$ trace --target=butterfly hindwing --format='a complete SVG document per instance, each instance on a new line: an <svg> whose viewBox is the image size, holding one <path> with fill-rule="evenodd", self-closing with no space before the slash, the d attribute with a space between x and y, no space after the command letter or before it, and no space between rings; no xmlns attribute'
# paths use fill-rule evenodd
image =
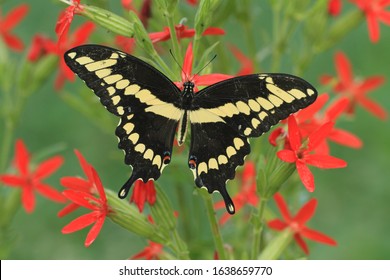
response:
<svg viewBox="0 0 390 280"><path fill-rule="evenodd" d="M180 90L163 74L148 64L134 57L115 49L96 45L85 45L69 50L65 55L65 63L93 90L107 110L121 118L116 131L119 141L118 147L125 151L125 163L132 166L133 172L130 178L120 191L119 196L124 198L135 180L141 179L145 182L151 179L158 179L165 165L170 162L175 131L182 112L175 104L180 96Z"/></svg>
<svg viewBox="0 0 390 280"><path fill-rule="evenodd" d="M307 82L295 76L284 74L255 74L242 76L223 81L208 87L195 94L190 115L192 138L189 160L194 159L196 168L192 170L198 187L205 186L209 192L219 191L224 198L228 213L234 213L234 207L226 190L226 184L227 180L234 178L236 166L243 165L245 156L249 154L250 148L247 137L257 137L268 131L271 127L295 112L306 107L315 101L317 94L316 90ZM190 164L190 168L194 166Z"/></svg>

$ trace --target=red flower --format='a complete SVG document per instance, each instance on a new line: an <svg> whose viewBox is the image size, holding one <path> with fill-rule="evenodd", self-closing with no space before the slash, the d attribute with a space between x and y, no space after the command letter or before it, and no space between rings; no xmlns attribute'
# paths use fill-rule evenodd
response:
<svg viewBox="0 0 390 280"><path fill-rule="evenodd" d="M158 260L163 250L163 245L150 241L148 241L149 245L142 250L142 251L135 255L130 258L132 259L139 259L154 260Z"/></svg>
<svg viewBox="0 0 390 280"><path fill-rule="evenodd" d="M59 44L66 39L71 23L75 14L79 13L83 10L83 6L80 4L80 0L70 0L69 7L68 7L63 11L60 14L56 24L55 31L58 37L58 42Z"/></svg>
<svg viewBox="0 0 390 280"><path fill-rule="evenodd" d="M59 57L59 71L56 78L55 83L55 89L60 90L63 86L65 80L73 81L75 77L74 74L66 64L63 58L64 53L71 48L85 43L90 35L93 31L95 27L94 23L88 22L77 28L71 36L67 37L62 41L60 45L57 44L51 40L42 36L39 38L33 40L33 44L30 50L29 55L29 59L33 61L35 59L39 58L40 55L45 54L53 54Z"/></svg>
<svg viewBox="0 0 390 280"><path fill-rule="evenodd" d="M95 169L90 165L90 171L93 179L93 183L96 187L99 197L98 198L87 192L78 191L72 190L65 190L63 193L66 197L74 203L86 208L92 210L92 212L81 216L72 221L62 229L62 233L66 234L75 232L84 228L94 223L87 235L84 245L87 247L91 245L97 237L104 223L105 219L109 212L109 208L107 202L106 195L103 186L97 173Z"/></svg>
<svg viewBox="0 0 390 280"><path fill-rule="evenodd" d="M340 0L329 0L328 5L328 13L333 16L338 16L340 14L342 7L342 1Z"/></svg>
<svg viewBox="0 0 390 280"><path fill-rule="evenodd" d="M78 158L80 164L87 179L85 179L78 177L63 177L60 181L62 186L72 190L77 191L84 192L92 194L96 194L97 190L91 169L92 167L85 159L79 151L75 149L75 153ZM79 208L79 205L75 203L71 203L63 208L58 214L59 217L62 217L70 213Z"/></svg>
<svg viewBox="0 0 390 280"><path fill-rule="evenodd" d="M22 4L12 10L3 18L0 12L0 35L3 39L6 45L10 48L15 51L22 51L24 48L23 42L17 37L11 33L12 29L25 17L30 7L26 4Z"/></svg>
<svg viewBox="0 0 390 280"><path fill-rule="evenodd" d="M187 0L187 3L194 6L198 4L198 0Z"/></svg>
<svg viewBox="0 0 390 280"><path fill-rule="evenodd" d="M301 130L303 138L305 137L326 123L331 122L335 123L338 118L345 110L349 103L348 98L343 98L339 99L332 104L322 113L318 113L325 105L329 98L328 94L321 94L312 105L302 110L295 114L296 119ZM362 141L356 136L349 132L339 128L333 127L333 128L325 140L317 146L316 151L323 154L329 154L329 148L326 139L328 139L341 145L353 148L362 148Z"/></svg>
<svg viewBox="0 0 390 280"><path fill-rule="evenodd" d="M194 91L198 91L198 90L197 86L205 86L213 84L229 78L234 77L233 76L222 74L215 74L197 75L199 74L192 75L192 67L193 59L192 44L190 43L186 51L181 75L182 77L182 81L180 82L175 82L175 83L182 91L184 88L184 83L190 81L194 83L195 84Z"/></svg>
<svg viewBox="0 0 390 280"><path fill-rule="evenodd" d="M144 208L145 202L147 202L151 205L155 204L156 198L156 192L155 188L154 183L151 179L146 183L145 183L141 180L137 180L135 183L132 195L130 201L135 203L138 207L139 211L142 212Z"/></svg>
<svg viewBox="0 0 390 280"><path fill-rule="evenodd" d="M390 5L390 0L351 0L355 5L365 13L366 17L369 34L370 40L375 43L379 40L380 34L380 29L379 22L381 21L387 25L390 25L390 11L384 9Z"/></svg>
<svg viewBox="0 0 390 280"><path fill-rule="evenodd" d="M236 210L237 211L243 207L248 204L255 206L257 206L259 200L256 191L256 172L255 165L252 161L247 161L244 166L241 185L240 192L233 197L233 200L235 204ZM227 221L232 215L228 214L229 213L224 213L219 222L222 224L226 223ZM222 201L215 203L214 207L217 209L225 208L225 203Z"/></svg>
<svg viewBox="0 0 390 280"><path fill-rule="evenodd" d="M315 211L317 204L317 200L313 198L304 205L293 218L289 211L286 203L281 195L277 193L274 197L280 212L284 220L276 219L272 220L267 223L269 227L278 231L281 231L288 228L294 232L294 238L297 243L305 253L305 254L309 254L309 250L307 245L303 238L307 238L317 242L333 246L337 245L336 241L324 234L320 232L313 230L309 228L304 224L311 219Z"/></svg>
<svg viewBox="0 0 390 280"><path fill-rule="evenodd" d="M117 35L115 38L115 44L122 50L127 53L131 53L134 51L135 45L135 40L134 38L130 38L123 36Z"/></svg>
<svg viewBox="0 0 390 280"><path fill-rule="evenodd" d="M338 74L337 82L334 87L335 92L348 98L349 102L346 112L351 114L354 112L356 104L359 104L374 115L381 119L387 119L387 112L379 105L366 97L369 91L371 91L383 84L386 79L382 76L375 76L364 79L355 79L353 76L352 69L349 60L342 52L337 52L335 58L336 70ZM330 84L334 79L328 75L321 76L321 82L324 84Z"/></svg>
<svg viewBox="0 0 390 280"><path fill-rule="evenodd" d="M312 153L315 149L329 134L333 127L333 123L329 122L323 125L313 132L307 137L307 141L302 141L302 137L295 118L293 115L288 118L288 135L290 147L289 149L284 149L278 152L277 155L283 161L296 164L297 170L303 184L309 192L313 192L315 188L313 175L307 165L312 165L321 168L341 168L347 165L346 161L324 154L318 154Z"/></svg>
<svg viewBox="0 0 390 280"><path fill-rule="evenodd" d="M18 171L19 175L5 174L0 175L0 182L11 187L18 187L22 189L22 203L27 213L31 213L34 209L35 205L35 200L34 191L38 192L42 195L56 202L64 203L66 200L60 193L49 185L48 185L41 181L46 178L57 170L63 164L63 158L59 156L52 157L41 163L37 167L34 171L30 171L30 155L25 145L22 140L17 140L15 150L14 166Z"/></svg>
<svg viewBox="0 0 390 280"><path fill-rule="evenodd" d="M236 75L238 76L252 74L254 71L254 65L252 59L251 59L247 57L236 47L232 45L229 47L233 54L240 63L240 69Z"/></svg>
<svg viewBox="0 0 390 280"><path fill-rule="evenodd" d="M178 39L179 40L183 38L190 38L194 36L195 34L195 29L188 29L188 26L186 26L182 24L177 24L175 28L176 35ZM149 36L152 42L155 43L169 40L171 37L170 31L168 27L164 27L164 31L149 33ZM202 35L204 36L211 35L223 35L225 34L224 30L219 28L213 27L209 27L204 31Z"/></svg>

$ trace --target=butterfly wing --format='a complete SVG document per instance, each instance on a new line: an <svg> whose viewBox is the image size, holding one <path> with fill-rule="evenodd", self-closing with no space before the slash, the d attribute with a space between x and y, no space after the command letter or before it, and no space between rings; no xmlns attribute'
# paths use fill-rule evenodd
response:
<svg viewBox="0 0 390 280"><path fill-rule="evenodd" d="M101 103L112 113L120 117L120 121L116 131L119 141L118 147L125 151L125 163L133 167L132 175L118 193L122 199L126 196L131 186L136 180L141 179L145 182L159 178L163 169L170 161L175 131L182 112L176 105L181 91L163 74L148 64L137 58L118 50L98 45L83 45L67 51L64 56L66 64L90 87L99 98Z"/></svg>
<svg viewBox="0 0 390 280"><path fill-rule="evenodd" d="M271 127L295 112L306 107L315 101L317 93L314 87L302 79L291 75L283 74L254 74L234 78L220 82L204 89L194 96L190 116L192 137L189 158L189 165L194 174L195 182L198 187L206 187L209 192L219 191L224 199L227 211L232 214L234 213L234 205L226 190L226 181L234 178L236 166L243 165L245 156L249 154L250 148L248 137L257 137L268 131Z"/></svg>

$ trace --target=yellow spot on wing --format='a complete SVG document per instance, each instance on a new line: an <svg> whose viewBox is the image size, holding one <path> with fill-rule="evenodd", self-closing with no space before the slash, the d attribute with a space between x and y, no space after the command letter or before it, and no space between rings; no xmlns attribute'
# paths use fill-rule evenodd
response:
<svg viewBox="0 0 390 280"><path fill-rule="evenodd" d="M121 100L119 96L118 95L113 97L112 96L112 101L114 105L117 105L120 101Z"/></svg>
<svg viewBox="0 0 390 280"><path fill-rule="evenodd" d="M246 114L246 115L250 115L250 108L246 103L242 101L238 101L236 104L236 106L240 112Z"/></svg>
<svg viewBox="0 0 390 280"><path fill-rule="evenodd" d="M235 151L234 147L230 146L226 148L226 153L229 158L236 154L236 149Z"/></svg>
<svg viewBox="0 0 390 280"><path fill-rule="evenodd" d="M128 138L134 145L138 142L139 138L139 134L138 133L135 133L131 134Z"/></svg>
<svg viewBox="0 0 390 280"><path fill-rule="evenodd" d="M118 89L123 89L129 85L130 83L131 82L127 79L123 79L123 80L118 81L115 86Z"/></svg>
<svg viewBox="0 0 390 280"><path fill-rule="evenodd" d="M248 102L248 104L251 109L252 110L256 112L259 112L261 108L259 104L259 102L258 104L255 100L251 99Z"/></svg>
<svg viewBox="0 0 390 280"><path fill-rule="evenodd" d="M259 126L261 122L256 118L253 118L251 121L252 127L255 129Z"/></svg>
<svg viewBox="0 0 390 280"><path fill-rule="evenodd" d="M68 53L68 55L71 59L75 59L73 58L78 54L75 52L70 52L72 53ZM77 61L77 60L76 59L76 61Z"/></svg>
<svg viewBox="0 0 390 280"><path fill-rule="evenodd" d="M161 157L160 155L156 155L153 160L152 163L152 164L156 165L159 170L161 166Z"/></svg>
<svg viewBox="0 0 390 280"><path fill-rule="evenodd" d="M116 64L117 62L117 60L112 59L108 59L106 60L98 61L91 63L90 63L86 65L85 66L87 70L92 72L96 71L100 69L107 68Z"/></svg>
<svg viewBox="0 0 390 280"><path fill-rule="evenodd" d="M115 83L120 80L123 79L123 76L119 74L113 74L115 75L108 76L103 79L107 84L111 84Z"/></svg>
<svg viewBox="0 0 390 280"><path fill-rule="evenodd" d="M296 89L292 89L287 92L289 93L295 97L295 98L299 99L304 98L306 97L305 93L300 90Z"/></svg>
<svg viewBox="0 0 390 280"><path fill-rule="evenodd" d="M124 94L127 95L133 95L137 93L140 89L140 86L135 84L133 84L127 87L126 88Z"/></svg>
<svg viewBox="0 0 390 280"><path fill-rule="evenodd" d="M123 127L128 135L133 131L134 127L135 127L133 123L126 123Z"/></svg>
<svg viewBox="0 0 390 280"><path fill-rule="evenodd" d="M76 62L77 62L81 65L83 65L94 62L94 60L93 60L89 57L85 56L81 56L83 57L76 58ZM72 60L74 58L73 56Z"/></svg>
<svg viewBox="0 0 390 280"><path fill-rule="evenodd" d="M154 153L152 149L148 149L144 154L144 158L147 159L151 160L152 161L154 154Z"/></svg>
<svg viewBox="0 0 390 280"><path fill-rule="evenodd" d="M140 153L143 153L145 150L145 145L141 143L140 143L136 145L134 149L136 149L134 150Z"/></svg>
<svg viewBox="0 0 390 280"><path fill-rule="evenodd" d="M208 172L207 165L205 162L201 162L198 166L198 174L199 176L202 172L206 173Z"/></svg>
<svg viewBox="0 0 390 280"><path fill-rule="evenodd" d="M266 99L261 97L258 97L256 100L261 106L262 107L266 110L270 110L270 109L274 108L274 105Z"/></svg>
<svg viewBox="0 0 390 280"><path fill-rule="evenodd" d="M146 108L145 111L146 112L151 112L157 115L159 115L169 119L172 119L178 121L180 120L181 112L182 111L173 105L173 104L166 103L162 105L151 106Z"/></svg>
<svg viewBox="0 0 390 280"><path fill-rule="evenodd" d="M190 119L191 123L212 123L221 122L225 123L225 122L222 118L211 112L207 109L200 109L196 110L190 111Z"/></svg>
<svg viewBox="0 0 390 280"><path fill-rule="evenodd" d="M277 108L278 107L283 104L283 100L272 94L269 94L268 98L270 102L274 104Z"/></svg>
<svg viewBox="0 0 390 280"><path fill-rule="evenodd" d="M220 165L228 163L228 158L224 155L219 155L218 158L218 162Z"/></svg>
<svg viewBox="0 0 390 280"><path fill-rule="evenodd" d="M228 103L226 104L217 108L222 111L227 115L225 116L231 117L236 114L238 115L240 113L238 109L235 105L231 103Z"/></svg>
<svg viewBox="0 0 390 280"><path fill-rule="evenodd" d="M209 169L217 169L217 170L219 169L217 160L214 158L210 158L208 164Z"/></svg>
<svg viewBox="0 0 390 280"><path fill-rule="evenodd" d="M111 74L112 70L107 68L103 69L102 69L95 72L96 76L100 77L98 78L102 78L106 77Z"/></svg>
<svg viewBox="0 0 390 280"><path fill-rule="evenodd" d="M268 90L272 92L272 93L276 95L280 98L284 100L285 102L290 103L294 100L294 97L289 94L285 91L278 87L272 84L267 84L266 86Z"/></svg>
<svg viewBox="0 0 390 280"><path fill-rule="evenodd" d="M234 138L233 142L236 150L238 150L242 147L244 146L244 141L243 143L242 139L238 138Z"/></svg>

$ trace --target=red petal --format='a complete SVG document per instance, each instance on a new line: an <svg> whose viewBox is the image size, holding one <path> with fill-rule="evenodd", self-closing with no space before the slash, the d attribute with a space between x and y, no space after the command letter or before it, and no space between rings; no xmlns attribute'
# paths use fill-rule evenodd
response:
<svg viewBox="0 0 390 280"><path fill-rule="evenodd" d="M193 55L192 50L192 43L190 43L187 48L183 64L182 71L182 81L188 81L188 77L190 77L192 72Z"/></svg>
<svg viewBox="0 0 390 280"><path fill-rule="evenodd" d="M18 52L23 51L24 47L24 45L22 41L17 37L16 36L9 33L2 33L3 38L7 46L13 50Z"/></svg>
<svg viewBox="0 0 390 280"><path fill-rule="evenodd" d="M288 225L284 222L278 219L276 219L271 221L270 221L267 223L269 228L271 228L278 231L284 230L287 226Z"/></svg>
<svg viewBox="0 0 390 280"><path fill-rule="evenodd" d="M154 184L154 181L150 180L146 183L146 198L149 204L152 205L156 202L156 192Z"/></svg>
<svg viewBox="0 0 390 280"><path fill-rule="evenodd" d="M282 150L277 152L277 156L280 157L278 158L286 162L291 163L296 162L298 159L295 152L294 152L290 150Z"/></svg>
<svg viewBox="0 0 390 280"><path fill-rule="evenodd" d="M56 190L52 188L48 185L42 184L37 184L35 187L38 192L47 198L60 203L65 203L67 200L61 193Z"/></svg>
<svg viewBox="0 0 390 280"><path fill-rule="evenodd" d="M95 28L95 24L91 22L86 22L77 29L76 30L73 35L74 40L73 45L77 46L85 43L88 39L91 34L94 30Z"/></svg>
<svg viewBox="0 0 390 280"><path fill-rule="evenodd" d="M352 69L349 61L347 57L341 52L337 52L335 56L336 71L337 71L339 79L342 84L349 85L353 82L353 78Z"/></svg>
<svg viewBox="0 0 390 280"><path fill-rule="evenodd" d="M323 74L320 78L320 83L325 85L330 84L334 81L334 80L333 76L326 74L324 76Z"/></svg>
<svg viewBox="0 0 390 280"><path fill-rule="evenodd" d="M6 30L6 31L11 29L19 23L26 15L29 9L29 6L26 4L22 4L10 11L1 23L2 30Z"/></svg>
<svg viewBox="0 0 390 280"><path fill-rule="evenodd" d="M325 93L320 95L313 104L302 110L295 114L295 116L300 124L301 123L302 123L313 119L316 114L322 109L328 100L329 99L329 95Z"/></svg>
<svg viewBox="0 0 390 280"><path fill-rule="evenodd" d="M333 246L337 246L337 242L335 240L328 236L320 232L310 229L307 228L300 232L302 236L317 242Z"/></svg>
<svg viewBox="0 0 390 280"><path fill-rule="evenodd" d="M210 27L206 28L204 32L203 31L202 35L224 35L225 33L225 31L223 29L215 27Z"/></svg>
<svg viewBox="0 0 390 280"><path fill-rule="evenodd" d="M380 106L380 105L366 98L362 98L362 97L358 99L358 101L361 105L363 107L377 117L383 120L386 120L388 116L388 114L385 110L385 109Z"/></svg>
<svg viewBox="0 0 390 280"><path fill-rule="evenodd" d="M102 184L99 176L95 169L91 166L91 171L94 181L96 188L98 192L100 198L103 203L106 203L107 199L106 200L106 196L103 185Z"/></svg>
<svg viewBox="0 0 390 280"><path fill-rule="evenodd" d="M315 154L311 154L306 157L305 160L306 163L314 166L320 168L328 169L329 168L342 168L347 166L347 162L343 160L332 156L326 155Z"/></svg>
<svg viewBox="0 0 390 280"><path fill-rule="evenodd" d="M130 201L135 203L137 206L140 212L143 212L144 207L146 199L146 187L142 180L137 180L134 185L132 195L130 199Z"/></svg>
<svg viewBox="0 0 390 280"><path fill-rule="evenodd" d="M41 163L38 167L34 173L35 180L36 179L43 179L45 178L56 171L63 163L64 160L63 157L59 156L55 156Z"/></svg>
<svg viewBox="0 0 390 280"><path fill-rule="evenodd" d="M386 10L381 10L377 12L377 16L379 20L388 25L390 25L390 12Z"/></svg>
<svg viewBox="0 0 390 280"><path fill-rule="evenodd" d="M277 192L274 196L274 199L284 220L287 222L288 222L291 220L291 216L286 203L283 197L278 193Z"/></svg>
<svg viewBox="0 0 390 280"><path fill-rule="evenodd" d="M0 178L0 182L1 182L6 185L13 187L19 186L23 186L23 185L26 181L25 179L15 175L1 175Z"/></svg>
<svg viewBox="0 0 390 280"><path fill-rule="evenodd" d="M299 224L301 228L302 228L307 221L311 219L311 218L314 214L317 204L317 200L313 198L313 199L310 200L302 207L301 208L296 215L293 220Z"/></svg>
<svg viewBox="0 0 390 280"><path fill-rule="evenodd" d="M84 173L87 177L88 179L88 181L92 182L93 180L93 178L91 170L91 166L86 160L80 152L76 149L74 151L79 161L80 165L82 168Z"/></svg>
<svg viewBox="0 0 390 280"><path fill-rule="evenodd" d="M193 81L197 86L205 86L209 85L214 84L221 81L232 78L234 76L224 74L220 74L216 73L215 74L197 75L194 76Z"/></svg>
<svg viewBox="0 0 390 280"><path fill-rule="evenodd" d="M30 186L26 186L28 187L24 187L22 191L22 203L27 213L31 213L34 210L35 206L35 197L33 192L33 188Z"/></svg>
<svg viewBox="0 0 390 280"><path fill-rule="evenodd" d="M104 215L103 217L99 217L96 222L92 227L88 233L84 244L87 247L89 247L95 240L100 232L105 220L105 219Z"/></svg>
<svg viewBox="0 0 390 280"><path fill-rule="evenodd" d="M299 234L295 234L294 237L294 238L298 245L304 252L307 256L309 254L309 250L307 245L306 243Z"/></svg>
<svg viewBox="0 0 390 280"><path fill-rule="evenodd" d="M64 177L60 179L60 181L61 185L67 188L77 191L85 192L89 192L90 193L92 188L94 188L93 183L91 182L86 181L85 179L74 177Z"/></svg>
<svg viewBox="0 0 390 280"><path fill-rule="evenodd" d="M347 98L340 98L335 102L326 110L326 114L327 120L334 122L335 122L338 117L343 113L348 106L350 102L351 101Z"/></svg>
<svg viewBox="0 0 390 280"><path fill-rule="evenodd" d="M338 143L338 144L357 149L362 147L363 145L362 141L356 136L353 134L347 131L340 129L333 129L330 135L329 134L329 139L334 142Z"/></svg>
<svg viewBox="0 0 390 280"><path fill-rule="evenodd" d="M342 8L342 4L341 0L330 0L328 3L328 13L333 16L336 16L340 14Z"/></svg>
<svg viewBox="0 0 390 280"><path fill-rule="evenodd" d="M286 137L286 133L283 127L278 127L271 132L268 141L269 139L270 144L274 146L275 148L277 145L277 141L279 138L280 137L284 139L285 135Z"/></svg>
<svg viewBox="0 0 390 280"><path fill-rule="evenodd" d="M323 141L324 141L329 134L333 128L334 123L332 122L327 122L309 135L308 137L309 141L308 146L308 150L311 151L316 147Z"/></svg>
<svg viewBox="0 0 390 280"><path fill-rule="evenodd" d="M62 192L63 195L73 202L79 205L88 209L95 210L96 210L99 208L95 205L91 205L91 202L89 201L95 201L93 202L99 203L99 201L94 197L91 194L83 192L79 192L71 190L66 190Z"/></svg>
<svg viewBox="0 0 390 280"><path fill-rule="evenodd" d="M382 76L375 76L366 79L359 85L358 90L360 94L364 94L369 91L371 91L379 87L385 82L385 78Z"/></svg>
<svg viewBox="0 0 390 280"><path fill-rule="evenodd" d="M288 133L290 145L292 149L292 150L297 151L300 149L302 141L301 136L297 122L294 116L292 114L288 119Z"/></svg>
<svg viewBox="0 0 390 280"><path fill-rule="evenodd" d="M60 217L64 217L66 215L71 214L69 213L73 212L80 207L79 205L74 203L70 203L61 210L58 212L57 216Z"/></svg>
<svg viewBox="0 0 390 280"><path fill-rule="evenodd" d="M149 33L149 38L151 39L152 43L156 43L162 41L166 41L170 39L171 35L170 36L170 31L168 27L164 27L164 31L158 32Z"/></svg>
<svg viewBox="0 0 390 280"><path fill-rule="evenodd" d="M66 234L74 232L82 229L90 225L96 221L97 221L98 217L99 214L95 212L91 212L83 215L75 219L68 224L64 227L62 228L61 232L64 234Z"/></svg>
<svg viewBox="0 0 390 280"><path fill-rule="evenodd" d="M28 168L30 157L27 149L23 141L21 140L17 140L16 144L15 153L15 163L16 167L23 176L27 176L28 174Z"/></svg>
<svg viewBox="0 0 390 280"><path fill-rule="evenodd" d="M303 184L309 192L313 192L315 188L314 181L314 177L310 170L305 164L305 163L300 160L299 159L296 163L297 170L301 180Z"/></svg>
<svg viewBox="0 0 390 280"><path fill-rule="evenodd" d="M219 220L219 224L222 225L223 225L233 216L225 212L221 217ZM220 202L222 202L221 205L223 207L218 207L221 208L225 208L225 205L223 201ZM236 210L237 212L237 207Z"/></svg>
<svg viewBox="0 0 390 280"><path fill-rule="evenodd" d="M367 14L367 23L369 34L369 35L371 42L375 43L379 40L380 34L380 30L379 23L377 20L375 15L373 14Z"/></svg>

